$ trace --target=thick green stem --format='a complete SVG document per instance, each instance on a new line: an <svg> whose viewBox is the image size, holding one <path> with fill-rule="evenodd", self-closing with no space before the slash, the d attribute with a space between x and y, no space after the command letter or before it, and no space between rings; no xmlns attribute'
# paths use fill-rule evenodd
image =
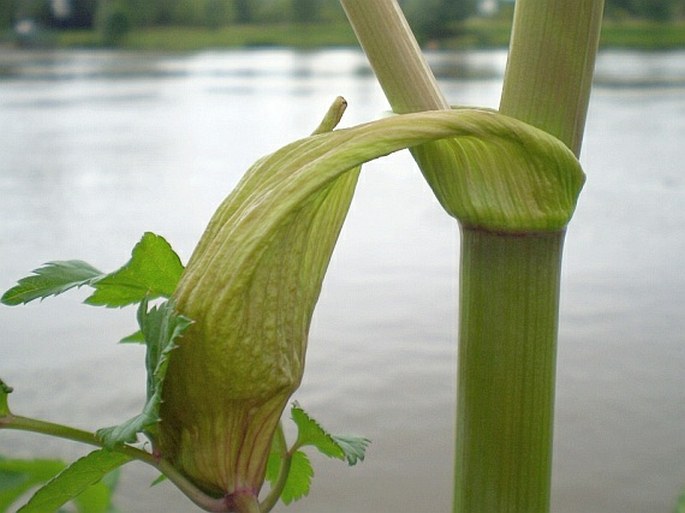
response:
<svg viewBox="0 0 685 513"><path fill-rule="evenodd" d="M458 382L458 415L454 512L462 513L539 513L548 511L550 495L551 453L555 360L560 268L563 232L517 235L497 233L463 227L460 293L460 338Z"/></svg>
<svg viewBox="0 0 685 513"><path fill-rule="evenodd" d="M460 345L454 513L544 513L549 511L552 453L553 407L559 276L563 232L519 238L498 234L474 231L464 228L462 249ZM536 126L556 136L578 155L581 145L599 33L603 0L518 0L516 6L512 40L500 107L501 112Z"/></svg>
<svg viewBox="0 0 685 513"><path fill-rule="evenodd" d="M555 359L557 331L559 274L563 232L509 234L462 227L460 348L454 513L545 513L549 510ZM499 111L536 126L561 139L577 156L580 151L604 0L517 0L511 47ZM395 112L446 108L447 102L442 101L427 66L421 66L415 45L405 43L406 24L394 20L400 13L395 1L340 0ZM444 168L442 181L448 182L457 169ZM498 199L485 195L476 199L487 204Z"/></svg>
<svg viewBox="0 0 685 513"><path fill-rule="evenodd" d="M538 127L557 137L578 155L581 145L600 31L604 0L518 0L516 4L510 49L499 111Z"/></svg>

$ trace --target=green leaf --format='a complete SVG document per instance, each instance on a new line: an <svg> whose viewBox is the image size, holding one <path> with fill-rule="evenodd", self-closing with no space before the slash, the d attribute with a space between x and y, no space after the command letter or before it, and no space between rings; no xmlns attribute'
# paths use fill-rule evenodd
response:
<svg viewBox="0 0 685 513"><path fill-rule="evenodd" d="M269 456L267 462L265 479L271 483L272 487L279 478L284 458L287 457L288 447L287 449L281 421L278 426L277 430L272 439Z"/></svg>
<svg viewBox="0 0 685 513"><path fill-rule="evenodd" d="M298 437L294 447L301 447L309 445L316 447L322 454L342 460L346 460L349 465L354 465L359 461L363 461L365 455L365 451L371 441L365 438L346 435L332 435L327 432L295 402L291 410L292 417L298 428Z"/></svg>
<svg viewBox="0 0 685 513"><path fill-rule="evenodd" d="M99 449L76 461L57 475L35 493L26 505L19 509L17 513L50 513L77 497L91 486L99 481L113 470L128 462L130 458L120 453L113 452L103 449Z"/></svg>
<svg viewBox="0 0 685 513"><path fill-rule="evenodd" d="M99 277L104 276L101 272L85 262L78 260L71 260L67 261L57 261L46 263L43 267L33 270L31 275L19 280L17 285L5 292L0 300L4 304L12 306L27 303L36 299L43 299L47 297L60 294L72 288L90 284Z"/></svg>
<svg viewBox="0 0 685 513"><path fill-rule="evenodd" d="M183 266L178 256L164 238L147 231L133 249L131 259L122 267L116 271L93 281L92 286L97 290L85 300L86 304L111 307L120 307L140 302L145 298L170 297L174 291L183 270Z"/></svg>
<svg viewBox="0 0 685 513"><path fill-rule="evenodd" d="M111 449L119 445L126 443L134 443L138 441L138 434L143 433L150 430L158 421L159 398L154 395L153 400L147 401L141 413L116 426L99 429L96 433L97 437L102 441L105 447Z"/></svg>
<svg viewBox="0 0 685 513"><path fill-rule="evenodd" d="M145 339L142 331L139 330L127 336L122 338L118 343L125 344L145 344Z"/></svg>
<svg viewBox="0 0 685 513"><path fill-rule="evenodd" d="M159 484L168 480L168 478L165 474L161 474L155 479L154 479L150 485L150 487L153 487L158 485Z"/></svg>
<svg viewBox="0 0 685 513"><path fill-rule="evenodd" d="M324 455L343 460L345 456L343 449L336 442L331 435L327 432L296 403L294 403L291 410L291 416L298 428L298 437L294 447L300 447L309 445L313 446Z"/></svg>
<svg viewBox="0 0 685 513"><path fill-rule="evenodd" d="M364 460L366 449L370 443L369 439L361 437L346 435L330 435L333 439L342 449L345 455L345 458L350 466L354 465L358 462Z"/></svg>
<svg viewBox="0 0 685 513"><path fill-rule="evenodd" d="M67 466L64 462L57 460L35 459L37 460L17 460L5 459L0 457L0 512L4 512L16 501L32 488L49 480Z"/></svg>
<svg viewBox="0 0 685 513"><path fill-rule="evenodd" d="M119 444L136 442L138 433L146 433L151 434L159 419L159 409L161 402L162 385L167 371L169 354L176 346L174 342L192 322L185 317L176 313L174 309L174 302L170 300L148 309L148 301L143 299L138 310L138 322L146 344L147 398L143 411L138 415L119 425L98 430L97 435L102 440L106 447L111 448Z"/></svg>
<svg viewBox="0 0 685 513"><path fill-rule="evenodd" d="M8 395L13 391L12 387L7 386L0 378L0 417L11 415L11 412L9 408L8 401Z"/></svg>
<svg viewBox="0 0 685 513"><path fill-rule="evenodd" d="M79 513L116 513L117 510L113 503L113 496L118 484L121 469L117 468L108 474L99 481L87 489L72 501L76 506Z"/></svg>
<svg viewBox="0 0 685 513"><path fill-rule="evenodd" d="M280 497L283 503L287 505L302 498L308 494L310 490L311 482L314 472L308 457L304 452L298 450L293 453L289 472L286 483L283 489Z"/></svg>
<svg viewBox="0 0 685 513"><path fill-rule="evenodd" d="M679 498L678 502L677 503L675 513L685 513L685 492L683 492Z"/></svg>

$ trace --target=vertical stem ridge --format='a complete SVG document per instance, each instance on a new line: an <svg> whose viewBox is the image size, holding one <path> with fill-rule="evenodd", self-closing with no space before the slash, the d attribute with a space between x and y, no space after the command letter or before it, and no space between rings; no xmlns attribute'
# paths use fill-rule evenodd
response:
<svg viewBox="0 0 685 513"><path fill-rule="evenodd" d="M500 106L500 112L538 127L557 137L578 155L581 145L600 31L604 0L518 0L516 4L510 48Z"/></svg>
<svg viewBox="0 0 685 513"><path fill-rule="evenodd" d="M518 235L496 233L462 227L462 244L460 302L460 330L457 451L455 462L455 513L539 513L548 511L550 498L552 426L561 252L564 232Z"/></svg>

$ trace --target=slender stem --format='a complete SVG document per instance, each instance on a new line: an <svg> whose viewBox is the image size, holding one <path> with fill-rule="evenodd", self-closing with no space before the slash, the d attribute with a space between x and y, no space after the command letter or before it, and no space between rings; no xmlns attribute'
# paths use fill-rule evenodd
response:
<svg viewBox="0 0 685 513"><path fill-rule="evenodd" d="M0 418L0 429L11 429L32 432L51 436L99 447L104 447L102 443L94 433L59 424L21 416L11 415ZM113 449L118 452L152 465L156 466L157 462L153 455L147 452L129 445L124 444Z"/></svg>
<svg viewBox="0 0 685 513"><path fill-rule="evenodd" d="M114 446L111 450L125 455L133 459L141 461L152 466L161 472L195 504L206 511L213 513L230 513L224 498L211 497L197 487L184 476L168 461L148 452L126 444ZM0 417L0 429L11 429L32 432L78 442L102 448L104 445L94 433L55 423L10 414Z"/></svg>
<svg viewBox="0 0 685 513"><path fill-rule="evenodd" d="M455 495L454 512L459 513L539 513L548 511L549 501L555 358L561 252L564 237L562 232L524 235L510 235L462 227L462 246L460 296L460 337L458 382L457 445L455 464Z"/></svg>
<svg viewBox="0 0 685 513"><path fill-rule="evenodd" d="M438 87L434 76L424 58L417 42L396 0L340 0L348 18L395 113L416 112L430 110L449 109L449 105Z"/></svg>

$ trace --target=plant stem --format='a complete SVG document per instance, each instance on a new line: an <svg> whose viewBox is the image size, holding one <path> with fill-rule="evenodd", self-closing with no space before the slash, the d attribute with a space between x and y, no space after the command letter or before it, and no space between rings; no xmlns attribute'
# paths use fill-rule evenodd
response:
<svg viewBox="0 0 685 513"><path fill-rule="evenodd" d="M581 145L600 32L604 0L518 0L516 3L510 49L499 111L540 128L562 140L578 156Z"/></svg>
<svg viewBox="0 0 685 513"><path fill-rule="evenodd" d="M206 511L213 513L230 513L223 498L215 498L208 495L198 488L184 476L168 461L155 455L126 444L115 446L111 450L151 465L162 473L190 499L195 504ZM0 429L11 429L32 432L56 437L102 448L104 445L94 433L55 423L10 414L0 417Z"/></svg>
<svg viewBox="0 0 685 513"><path fill-rule="evenodd" d="M545 513L549 510L551 484L554 380L557 333L559 270L562 256L563 232L514 239L504 234L480 233L464 228L462 234L460 344L454 513ZM603 0L517 0L512 39L499 112L539 127L560 139L578 155L581 145L599 33Z"/></svg>
<svg viewBox="0 0 685 513"><path fill-rule="evenodd" d="M32 432L56 437L102 448L103 444L94 433L59 424L21 416L11 415L0 418L0 429L11 429ZM116 448L115 450L132 458L140 460L152 465L156 465L156 460L152 454L128 445L123 445Z"/></svg>
<svg viewBox="0 0 685 513"><path fill-rule="evenodd" d="M505 234L462 226L462 252L460 294L460 341L454 513L545 513L549 510L551 471L553 406L558 307L559 274L564 232ZM499 112L537 126L561 139L577 156L580 151L604 0L517 0L511 46ZM406 23L395 20L401 13L395 1L340 0L395 112L447 108L427 67L409 39ZM446 175L458 170L444 169Z"/></svg>
<svg viewBox="0 0 685 513"><path fill-rule="evenodd" d="M560 267L563 232L520 235L508 235L463 227L460 292L460 337L458 383L457 444L455 463L455 512L484 513L537 513L547 511L549 502L555 358Z"/></svg>
<svg viewBox="0 0 685 513"><path fill-rule="evenodd" d="M396 0L339 0L344 10L395 113L405 113L429 110L450 109L449 105L438 87L435 79L422 54L419 46Z"/></svg>

